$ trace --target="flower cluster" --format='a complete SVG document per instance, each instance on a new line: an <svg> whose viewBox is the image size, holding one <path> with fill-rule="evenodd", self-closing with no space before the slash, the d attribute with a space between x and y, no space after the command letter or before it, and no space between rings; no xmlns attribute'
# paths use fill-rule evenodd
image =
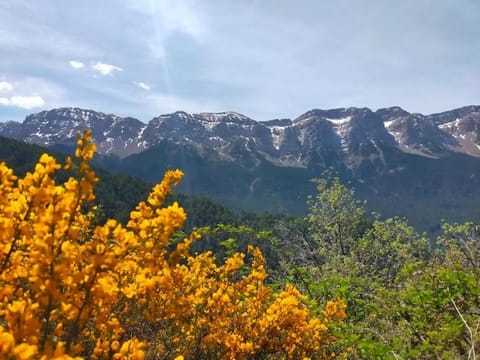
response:
<svg viewBox="0 0 480 360"><path fill-rule="evenodd" d="M322 319L314 317L306 306L304 297L293 286L286 286L285 291L275 292L265 282L264 259L259 249L251 247L247 255L237 253L218 266L212 252L190 255L189 245L200 237L194 233L174 245L171 240L184 225L186 214L177 203L164 207L165 198L182 178L181 170L168 171L162 182L155 186L146 201L137 205L126 227L112 219L101 225L95 225L94 188L97 178L89 163L96 150L88 131L78 141L75 161L70 158L61 166L52 156L42 155L33 172L18 179L4 163L0 164L0 358L35 359L69 359L76 358L111 359L176 358L180 359L211 358L225 359L322 357L326 346L334 340L328 330L329 322L345 317L343 301L329 302ZM55 183L54 174L61 169L78 173L61 184Z"/></svg>

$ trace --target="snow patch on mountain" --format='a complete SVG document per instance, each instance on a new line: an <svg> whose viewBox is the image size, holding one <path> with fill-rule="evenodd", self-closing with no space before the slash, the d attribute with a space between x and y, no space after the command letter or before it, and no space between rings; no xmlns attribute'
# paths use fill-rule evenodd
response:
<svg viewBox="0 0 480 360"><path fill-rule="evenodd" d="M284 126L270 126L269 128L271 133L273 146L277 151L279 150L285 136L285 131L286 127Z"/></svg>
<svg viewBox="0 0 480 360"><path fill-rule="evenodd" d="M392 124L393 126L396 122L396 120L388 120L390 121L385 121L383 124L385 127L389 134L393 136L397 145L402 146L402 132L400 131L396 131L392 129ZM403 145L403 148L406 150L404 151L410 152L410 151L406 145Z"/></svg>
<svg viewBox="0 0 480 360"><path fill-rule="evenodd" d="M389 120L391 121L385 121L384 124L385 127L388 131L388 129L394 122L394 120Z"/></svg>
<svg viewBox="0 0 480 360"><path fill-rule="evenodd" d="M462 119L457 118L456 120L449 122L441 124L438 127L443 130L444 129L450 129L457 128L461 120Z"/></svg>
<svg viewBox="0 0 480 360"><path fill-rule="evenodd" d="M326 118L326 120L330 122L334 125L342 125L347 123L350 122L350 121L352 117L350 116L347 117L338 119Z"/></svg>

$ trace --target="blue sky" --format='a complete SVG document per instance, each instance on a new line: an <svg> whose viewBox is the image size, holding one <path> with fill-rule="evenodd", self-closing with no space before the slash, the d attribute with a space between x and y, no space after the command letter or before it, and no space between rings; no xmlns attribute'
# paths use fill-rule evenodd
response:
<svg viewBox="0 0 480 360"><path fill-rule="evenodd" d="M480 102L480 0L303 0L201 0L84 0L80 1L38 0L0 0L0 120L22 120L27 114L61 106L75 106L136 117L145 122L160 114L181 110L192 112L237 111L258 120L289 117L293 118L310 109L354 106L375 108L398 105L412 112L433 113Z"/></svg>

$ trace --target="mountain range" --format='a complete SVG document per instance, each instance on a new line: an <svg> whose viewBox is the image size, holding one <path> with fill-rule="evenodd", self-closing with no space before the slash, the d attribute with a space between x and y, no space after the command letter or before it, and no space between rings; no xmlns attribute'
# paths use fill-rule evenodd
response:
<svg viewBox="0 0 480 360"><path fill-rule="evenodd" d="M371 207L388 215L413 216L413 221L421 221L426 227L439 226L440 216L455 220L476 220L480 214L474 202L480 198L475 192L480 184L480 106L468 106L457 109L429 115L408 112L396 106L373 111L367 108L344 108L308 111L295 119L277 119L266 121L258 121L234 112L192 114L181 111L156 117L145 123L137 119L77 108L59 108L28 115L22 123L12 121L0 123L0 135L34 144L68 152L74 148L77 132L90 128L100 154L96 163L108 169L135 175L150 181L159 181L166 168L177 167L185 171L183 191L217 198L233 208L304 213L306 196L314 194L314 185L308 180L321 176L326 169L332 169L345 181L355 187L359 196L367 200ZM434 206L437 218L424 220L418 213L427 206Z"/></svg>
<svg viewBox="0 0 480 360"><path fill-rule="evenodd" d="M398 107L383 108L374 112L367 108L344 108L325 110L311 110L295 119L278 119L260 122L235 112L189 114L181 111L156 117L146 123L131 117L125 117L77 108L59 108L30 115L21 123L11 121L0 123L0 135L43 146L61 145L73 146L76 132L87 128L92 130L92 134L100 153L124 158L151 148L165 140L184 145L190 145L200 149L212 149L224 160L237 160L234 155L236 146L242 144L251 154L256 153L266 160L280 166L310 166L310 153L334 153L337 158L343 158L350 168L365 160L365 153L380 155L381 151L378 147L383 145L397 148L404 152L431 157L440 157L451 151L480 157L480 106L469 106L432 115L412 114Z"/></svg>

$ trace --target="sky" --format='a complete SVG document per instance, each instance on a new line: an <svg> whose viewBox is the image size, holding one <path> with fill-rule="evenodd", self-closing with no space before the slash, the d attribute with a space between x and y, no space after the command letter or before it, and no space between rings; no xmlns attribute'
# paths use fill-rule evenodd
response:
<svg viewBox="0 0 480 360"><path fill-rule="evenodd" d="M480 0L196 0L21 0L0 0L0 121L11 120L21 121L29 114L58 107L73 106L138 118L146 122L155 116L180 110L190 112L211 112L236 111L259 121L277 118L295 118L313 108L362 107L378 108L398 105L411 112L433 113L473 104L480 104Z"/></svg>

